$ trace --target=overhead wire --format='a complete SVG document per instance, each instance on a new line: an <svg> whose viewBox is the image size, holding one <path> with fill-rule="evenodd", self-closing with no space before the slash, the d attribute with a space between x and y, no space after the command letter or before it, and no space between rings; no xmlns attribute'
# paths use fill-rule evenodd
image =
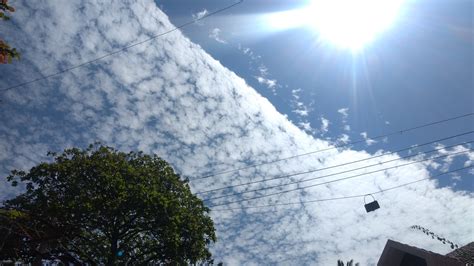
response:
<svg viewBox="0 0 474 266"><path fill-rule="evenodd" d="M4 92L13 89L27 85L43 80L56 76L63 74L70 71L90 64L111 56L125 51L136 46L146 43L163 36L178 30L195 23L196 22L217 14L241 4L245 0L239 0L239 1L216 10L182 24L172 29L156 35L139 42L133 43L122 48L106 54L85 62L65 68L56 72L28 81L11 86L6 88L0 89L0 92Z"/></svg>
<svg viewBox="0 0 474 266"><path fill-rule="evenodd" d="M382 165L388 163L422 155L424 155L445 149L463 145L468 144L474 142L474 141L470 141L462 143L444 147L439 148L428 151L396 158L386 161L380 162L373 164L356 168L346 170L339 172L333 173L312 178L305 179L277 185L269 186L264 186L266 187L256 189L222 195L205 199L206 201L219 199L222 198L231 197L250 193L260 191L286 186L294 184L298 184L307 182L328 177L339 175L369 168L376 166ZM296 173L292 175L286 175L289 176L294 176L302 174L300 173Z"/></svg>
<svg viewBox="0 0 474 266"><path fill-rule="evenodd" d="M445 172L425 178L420 179L384 189L377 190L369 193L346 196L318 199L303 201L295 202L279 203L263 205L251 206L245 206L233 208L212 209L213 212L228 211L240 210L249 209L254 209L272 207L282 206L297 205L303 205L309 203L332 201L348 199L357 198L361 198L369 195L373 195L382 193L400 188L414 184L420 182L441 176L468 169L474 167L474 165L470 165L468 166L449 171Z"/></svg>
<svg viewBox="0 0 474 266"><path fill-rule="evenodd" d="M54 73L35 79L8 87L0 90L2 92L20 87L56 76L101 60L111 56L125 51L136 46L149 42L155 39L183 28L196 22L224 11L242 3L243 0L240 1L204 15L204 16L194 19L165 32L158 34L139 42L133 43L120 49L103 55L94 59L66 68ZM316 153L330 150L365 142L366 139L359 140L328 148L295 155L275 160L224 171L189 180L192 181L206 178L247 169L291 159ZM367 160L426 145L454 137L449 137L431 142L422 144L396 151L361 160L329 167L289 175L281 176L275 178L220 188L207 191L199 192L196 194L206 193L230 188L240 186L252 184L258 182L263 182L271 180L319 171L351 164ZM473 115L473 112L462 115L409 128L369 138L374 140L394 135L399 134L434 125L462 118ZM372 173L393 168L402 167L411 164L434 159L453 155L466 152L462 152L454 153L401 165L371 172ZM431 178L425 178L419 180L371 193L370 194L382 193L394 189L425 180ZM358 195L311 201L306 202L314 202L352 198L366 196L365 195ZM469 166L440 174L435 176L439 176L473 167ZM353 176L318 184L317 185L339 181L355 177ZM250 206L249 208L267 207L265 206ZM455 137L471 133L474 131L454 136ZM315 179L308 179L299 182L311 181ZM283 205L295 204L297 203L286 203ZM285 193L291 191L284 191L277 194ZM250 198L243 201L246 201L257 198ZM243 193L254 192L255 191L247 191ZM316 186L312 185L304 188ZM294 182L286 185L295 184ZM263 195L266 197L272 195ZM365 173L361 175L371 174ZM434 152L434 150L428 152ZM354 170L360 170L360 168ZM236 202L230 202L229 204ZM375 166L373 165L367 167Z"/></svg>
<svg viewBox="0 0 474 266"><path fill-rule="evenodd" d="M354 175L347 177L332 180L310 185L306 186L299 187L292 189L285 190L267 194L238 200L225 202L225 203L216 204L207 206L211 208L214 207L221 206L253 200L273 196L279 195L308 188L319 186L351 179L362 176L376 173L407 166L410 165L427 161L431 161L437 159L443 158L472 151L470 148L469 150L453 153L443 155L436 157L431 158L427 158L420 160L414 161L404 164L394 166L372 171ZM209 201L208 199L204 201Z"/></svg>
<svg viewBox="0 0 474 266"><path fill-rule="evenodd" d="M248 165L228 170L218 172L194 178L189 178L189 181L194 181L208 178L216 176L235 172L265 165L272 164L279 162L288 160L300 157L336 149L353 145L366 142L367 138L363 138L358 140L342 144L336 144L331 147L315 150L309 152L298 154L269 161L258 163ZM373 137L369 138L373 140L382 139L387 137L412 131L423 128L456 120L474 115L474 111L470 113L468 113L453 117L428 123L423 124L404 129L391 132Z"/></svg>
<svg viewBox="0 0 474 266"><path fill-rule="evenodd" d="M233 185L212 189L203 191L199 191L194 194L198 194L196 195L214 192L222 190L260 183L280 179L300 175L331 169L349 165L378 158L389 155L399 153L404 151L411 150L428 145L451 139L474 133L473 131L466 132L438 139L427 142L421 144L411 145L408 147L389 152L384 153L366 158L345 163L330 166L306 171L289 174L282 175L274 177Z"/></svg>

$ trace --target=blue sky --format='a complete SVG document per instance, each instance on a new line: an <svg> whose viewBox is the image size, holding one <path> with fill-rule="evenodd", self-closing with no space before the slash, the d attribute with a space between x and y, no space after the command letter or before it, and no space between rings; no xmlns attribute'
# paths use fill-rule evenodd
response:
<svg viewBox="0 0 474 266"><path fill-rule="evenodd" d="M310 1L247 1L227 12L207 19L184 30L185 34L193 41L199 44L225 66L236 72L292 121L304 129L308 122L311 128L305 131L314 136L336 140L346 133L352 140L361 139L360 133L366 132L370 137L416 125L474 111L473 58L472 1L429 1L425 0L405 1L393 26L378 36L361 51L357 53L337 47L329 42L318 43L318 33L308 28L300 27L282 30L276 30L263 21L266 16L275 12L296 9L307 6ZM393 149L471 130L474 121L469 118L393 138L382 147L386 149ZM213 11L233 1L176 1L156 1L169 16L172 22L179 25L187 21L200 11ZM473 191L474 185L471 179L467 178L456 182L455 189ZM328 133L321 132L322 118L329 120ZM259 82L258 77L276 81L273 87L264 82ZM375 145L353 148L375 150L382 146ZM347 118L342 118L341 109L347 109ZM219 37L217 42L212 32L218 29ZM308 111L307 115L302 116L298 109ZM260 68L266 68L266 75L261 75ZM443 185L453 185L450 181ZM350 130L343 129L349 125Z"/></svg>
<svg viewBox="0 0 474 266"><path fill-rule="evenodd" d="M332 265L339 259L360 261L362 265L374 265L388 238L444 254L450 251L449 247L409 228L418 224L461 245L472 241L474 234L472 223L474 216L472 170L430 179L432 175L472 164L474 155L469 144L443 149L443 147L472 140L472 134L409 151L410 155L437 148L432 154L402 159L407 153L382 155L387 152L473 130L473 116L375 141L370 137L464 114L474 112L471 5L468 1L407 1L397 22L356 55L331 44L318 42L318 33L301 27L278 32L262 25L262 16L271 12L290 10L306 3L293 1L247 1L226 12L99 61L49 79L1 92L0 120L0 174L5 177L11 169L27 169L45 159L46 151L59 151L72 146L84 147L97 140L123 150L141 150L159 155L172 164L177 172L190 178L323 149L323 152L191 182L194 193L229 186L235 187L201 196L206 199L252 190L246 194L206 201L211 205L224 205L211 211L219 241L211 248L217 259L229 265L275 264ZM192 19L204 10L211 11L231 3L226 1L123 1L110 5L106 3L43 0L34 3L11 1L17 11L9 22L0 23L1 35L22 53L22 59L10 65L2 65L1 89L6 88L71 67L166 31ZM423 178L427 180L375 195L382 207L375 212L365 213L362 198L310 203L306 201L371 193ZM321 173L311 173L238 187L239 184L333 166ZM4 199L20 192L1 181L0 196ZM229 202L277 192L285 189L298 189L292 192L236 203ZM367 139L362 145L335 149L335 144L363 138ZM373 169L381 171L336 183L335 178L367 173ZM300 204L249 209L245 207L295 202ZM451 153L459 154L435 160L429 158ZM370 166L345 174L335 173ZM359 163L334 167L354 160ZM303 188L326 181L333 183ZM272 190L252 191L278 185ZM418 164L412 160L427 160Z"/></svg>

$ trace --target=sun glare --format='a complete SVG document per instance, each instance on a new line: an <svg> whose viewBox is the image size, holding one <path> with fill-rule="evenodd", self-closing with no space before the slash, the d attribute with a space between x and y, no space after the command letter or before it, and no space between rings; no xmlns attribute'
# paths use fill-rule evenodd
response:
<svg viewBox="0 0 474 266"><path fill-rule="evenodd" d="M374 39L376 35L382 32L390 26L396 18L401 4L401 0L360 0L356 1L352 0L314 0L307 8L307 21L320 33L321 37L330 41L339 46L356 50L361 48L366 44Z"/></svg>
<svg viewBox="0 0 474 266"><path fill-rule="evenodd" d="M379 34L391 26L398 16L399 10L403 0L313 0L305 7L301 9L282 12L276 14L270 18L270 22L273 27L278 29L305 26L313 28L319 34L320 38L334 44L339 47L355 51L359 50L374 39Z"/></svg>

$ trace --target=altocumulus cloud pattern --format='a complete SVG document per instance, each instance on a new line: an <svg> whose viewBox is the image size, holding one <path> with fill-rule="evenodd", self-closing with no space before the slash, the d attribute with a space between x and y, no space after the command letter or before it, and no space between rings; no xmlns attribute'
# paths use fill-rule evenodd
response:
<svg viewBox="0 0 474 266"><path fill-rule="evenodd" d="M331 147L332 143L311 137L291 123L242 79L214 59L177 30L153 41L66 74L5 92L1 95L0 116L0 175L5 176L12 168L27 168L42 160L48 150L58 151L70 146L84 146L97 140L123 150L139 149L149 153L156 153L173 164L182 175L191 178L228 169L289 156L308 151ZM420 224L461 244L472 241L474 205L471 195L446 188L439 188L435 180L426 180L377 197L382 209L366 214L362 202L356 199L250 210L246 209L211 213L217 225L218 241L212 249L217 261L223 261L231 265L253 264L334 265L338 258L353 259L364 265L375 264L388 238L444 253L450 248L409 229L411 225ZM101 4L94 1L45 1L17 1L13 25L0 24L1 29L15 47L21 48L23 58L20 62L2 67L1 87L5 88L86 61L173 28L166 15L150 0ZM232 207L301 201L364 193L427 177L432 164L428 162L384 171L357 179L340 182L232 205ZM372 154L347 148L334 150L192 182L192 189L197 192L308 169L320 168L366 158ZM251 188L288 183L310 177L310 174L266 183L255 183ZM0 185L0 196L7 197L16 193L2 181ZM243 190L240 186L233 191L214 192L213 197ZM399 158L395 153L374 162ZM324 174L351 168L347 166L329 171ZM405 164L407 160L399 160L390 165ZM261 195L257 191L246 196L250 197ZM363 161L358 167L375 163ZM295 183L285 188L296 188L299 184Z"/></svg>

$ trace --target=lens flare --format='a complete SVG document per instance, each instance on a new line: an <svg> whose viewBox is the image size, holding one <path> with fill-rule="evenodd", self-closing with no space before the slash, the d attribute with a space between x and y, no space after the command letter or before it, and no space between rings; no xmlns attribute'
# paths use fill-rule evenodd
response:
<svg viewBox="0 0 474 266"><path fill-rule="evenodd" d="M298 9L275 13L269 16L267 20L268 24L275 30L281 30L298 27L309 27L315 30L319 34L320 38L334 44L339 47L349 49L356 51L362 48L367 44L375 39L377 35L388 29L396 20L399 15L400 9L404 0L314 0L305 7Z"/></svg>
<svg viewBox="0 0 474 266"><path fill-rule="evenodd" d="M341 47L357 50L373 40L376 36L391 26L396 19L401 5L401 0L360 0L356 1L352 0L316 0L309 5L305 13L308 23L318 31L321 37Z"/></svg>

